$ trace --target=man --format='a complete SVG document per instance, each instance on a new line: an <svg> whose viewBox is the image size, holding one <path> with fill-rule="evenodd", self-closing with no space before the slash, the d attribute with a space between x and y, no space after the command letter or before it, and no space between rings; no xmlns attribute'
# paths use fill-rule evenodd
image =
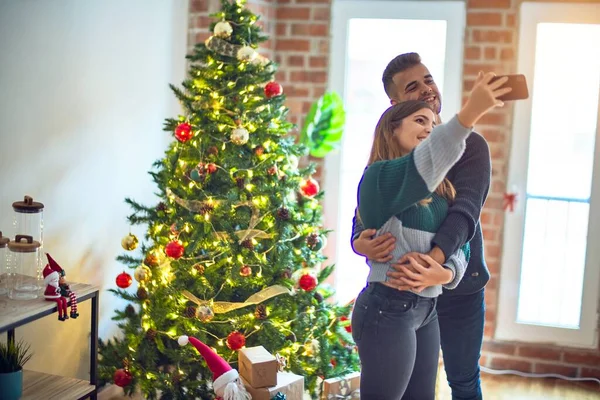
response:
<svg viewBox="0 0 600 400"><path fill-rule="evenodd" d="M484 258L482 233L479 221L480 213L488 193L491 177L491 164L489 148L484 138L476 133L472 133L467 140L465 153L447 176L456 189L457 195L449 210L446 218L432 241L433 250L428 254L440 264L466 243L470 243L471 254L469 263L463 279L455 290L447 290L438 298L437 307L444 364L453 399L458 400L482 399L479 360L483 337L485 314L484 288L490 277ZM441 110L441 96L433 78L417 53L406 53L398 56L389 63L383 74L384 88L392 104L408 100L422 100L430 104L438 114ZM355 215L352 238L352 247L356 253L380 261L391 260L390 252L396 239L387 235L372 239L376 230L365 230ZM407 270L407 265L393 264L395 271L388 273L389 282L404 290L419 287L419 272Z"/></svg>

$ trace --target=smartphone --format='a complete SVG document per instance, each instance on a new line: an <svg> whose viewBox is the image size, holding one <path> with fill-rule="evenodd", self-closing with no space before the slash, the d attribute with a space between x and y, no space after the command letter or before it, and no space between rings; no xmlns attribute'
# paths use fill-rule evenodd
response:
<svg viewBox="0 0 600 400"><path fill-rule="evenodd" d="M492 82L505 76L509 77L507 81L502 87L511 87L512 91L504 95L499 97L498 99L504 101L509 101L527 99L529 95L526 78L523 74L517 74L513 75L505 75L495 76L492 80Z"/></svg>

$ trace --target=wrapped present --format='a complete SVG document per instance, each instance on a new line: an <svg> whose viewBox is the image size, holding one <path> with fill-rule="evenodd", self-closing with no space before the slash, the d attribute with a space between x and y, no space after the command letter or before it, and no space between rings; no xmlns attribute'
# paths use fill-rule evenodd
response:
<svg viewBox="0 0 600 400"><path fill-rule="evenodd" d="M286 400L303 400L304 392L304 377L287 372L277 372L277 384L274 386L266 388L253 388L242 376L242 380L247 390L252 396L252 400L270 400L279 393L285 396Z"/></svg>
<svg viewBox="0 0 600 400"><path fill-rule="evenodd" d="M278 363L275 356L271 354L261 345L256 347L244 348L239 351L238 358L238 363L240 375L254 388L272 387L277 385L277 381Z"/></svg>
<svg viewBox="0 0 600 400"><path fill-rule="evenodd" d="M342 377L326 379L323 384L323 393L322 400L333 400L337 399L344 400L349 400L360 399L360 372L355 372Z"/></svg>

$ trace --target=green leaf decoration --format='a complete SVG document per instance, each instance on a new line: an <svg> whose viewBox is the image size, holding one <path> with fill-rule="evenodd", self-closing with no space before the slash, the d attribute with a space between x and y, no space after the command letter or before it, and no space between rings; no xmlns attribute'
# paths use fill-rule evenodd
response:
<svg viewBox="0 0 600 400"><path fill-rule="evenodd" d="M330 151L338 149L341 142L345 124L345 112L342 99L336 92L326 92L322 97L313 104L307 116L301 135L300 141L308 147L309 154L314 157L321 158L328 154Z"/></svg>

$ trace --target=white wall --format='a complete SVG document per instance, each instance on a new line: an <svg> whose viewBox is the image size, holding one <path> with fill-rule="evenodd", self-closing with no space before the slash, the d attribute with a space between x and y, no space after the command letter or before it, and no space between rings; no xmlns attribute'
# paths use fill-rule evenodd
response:
<svg viewBox="0 0 600 400"><path fill-rule="evenodd" d="M147 173L153 161L161 157L170 139L162 129L163 118L177 115L179 107L167 84L179 85L184 77L188 0L59 0L0 0L0 229L8 233L12 227L12 202L28 194L45 204L44 227L45 250L51 253L67 272L69 280L95 284L101 287L100 318L100 335L107 338L118 331L110 319L115 307L122 307L106 289L114 287L115 278L122 268L114 259L121 252L120 239L130 231L125 217L131 212L122 200L129 196L146 204L155 204L154 185ZM16 330L17 336L33 343L35 354L27 368L88 379L88 342L90 309L87 301L80 306L80 319L58 322L55 315ZM141 237L145 231L137 226L132 232Z"/></svg>

